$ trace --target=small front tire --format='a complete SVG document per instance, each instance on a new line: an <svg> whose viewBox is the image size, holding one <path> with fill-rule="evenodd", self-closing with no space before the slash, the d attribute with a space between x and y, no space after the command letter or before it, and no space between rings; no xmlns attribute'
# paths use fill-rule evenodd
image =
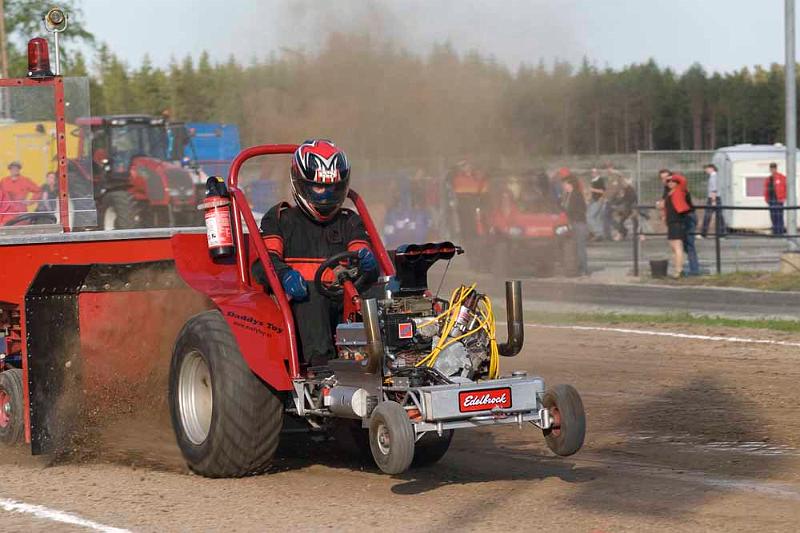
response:
<svg viewBox="0 0 800 533"><path fill-rule="evenodd" d="M20 369L13 368L0 373L0 443L7 445L15 445L23 442L24 430L23 407L23 390L22 373Z"/></svg>
<svg viewBox="0 0 800 533"><path fill-rule="evenodd" d="M576 389L570 385L560 384L545 392L542 401L543 407L547 408L550 412L553 422L551 427L543 431L547 445L555 454L562 456L569 456L580 450L584 443L586 427L585 413L582 401Z"/></svg>
<svg viewBox="0 0 800 533"><path fill-rule="evenodd" d="M410 466L414 458L415 440L415 433L407 413L401 405L392 401L384 401L375 408L370 419L369 428L369 439L371 452L376 465L385 473L393 475L405 472Z"/></svg>

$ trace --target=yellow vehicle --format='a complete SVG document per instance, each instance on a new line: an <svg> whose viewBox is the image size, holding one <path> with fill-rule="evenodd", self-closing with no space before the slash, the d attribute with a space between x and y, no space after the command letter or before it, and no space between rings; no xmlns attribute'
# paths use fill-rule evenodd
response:
<svg viewBox="0 0 800 533"><path fill-rule="evenodd" d="M9 121L2 121L0 125L0 176L5 176L7 165L13 161L19 161L22 166L22 174L30 178L36 183L40 185L44 183L47 172L56 170L56 129L54 121L19 122ZM68 133L76 130L76 125L67 124L67 156L74 159L78 153L79 137Z"/></svg>

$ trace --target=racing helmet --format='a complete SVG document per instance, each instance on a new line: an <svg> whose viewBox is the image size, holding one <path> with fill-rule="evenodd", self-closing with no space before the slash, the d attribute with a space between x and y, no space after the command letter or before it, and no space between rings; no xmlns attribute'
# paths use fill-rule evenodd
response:
<svg viewBox="0 0 800 533"><path fill-rule="evenodd" d="M303 142L294 153L291 165L291 179L292 193L298 207L315 221L324 222L332 219L341 207L347 196L349 188L350 163L345 153L329 140L323 139L311 139Z"/></svg>

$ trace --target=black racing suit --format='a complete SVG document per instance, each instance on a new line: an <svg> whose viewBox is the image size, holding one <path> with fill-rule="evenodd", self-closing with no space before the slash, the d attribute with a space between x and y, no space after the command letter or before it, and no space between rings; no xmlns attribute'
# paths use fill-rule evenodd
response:
<svg viewBox="0 0 800 533"><path fill-rule="evenodd" d="M279 280L285 271L291 268L297 270L308 283L308 299L301 301L290 301L298 333L299 349L303 362L315 366L322 365L335 355L333 334L341 312L341 302L334 302L318 293L314 285L314 276L320 264L333 255L346 251L355 251L369 246L369 239L360 216L349 209L341 209L332 220L324 223L315 222L296 206L280 203L269 210L261 221L261 231ZM261 277L255 267L256 277Z"/></svg>

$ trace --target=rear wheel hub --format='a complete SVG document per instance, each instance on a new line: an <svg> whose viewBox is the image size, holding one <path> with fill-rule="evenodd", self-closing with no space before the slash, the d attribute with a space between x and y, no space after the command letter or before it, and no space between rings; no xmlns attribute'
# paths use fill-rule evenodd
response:
<svg viewBox="0 0 800 533"><path fill-rule="evenodd" d="M8 426L10 422L13 411L13 406L10 398L8 394L4 391L0 391L0 428L4 428Z"/></svg>
<svg viewBox="0 0 800 533"><path fill-rule="evenodd" d="M199 352L193 351L186 355L182 362L179 375L178 393L179 409L182 426L187 437L194 445L201 445L207 438L210 431L213 407L213 396L210 370L206 361Z"/></svg>

